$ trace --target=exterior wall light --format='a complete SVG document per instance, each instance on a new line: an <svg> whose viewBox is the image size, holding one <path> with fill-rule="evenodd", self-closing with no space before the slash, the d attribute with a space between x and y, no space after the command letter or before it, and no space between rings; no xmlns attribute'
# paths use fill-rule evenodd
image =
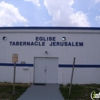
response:
<svg viewBox="0 0 100 100"><path fill-rule="evenodd" d="M3 39L5 42L7 39L7 37L4 36Z"/></svg>
<svg viewBox="0 0 100 100"><path fill-rule="evenodd" d="M46 54L48 54L48 51L45 51Z"/></svg>
<svg viewBox="0 0 100 100"><path fill-rule="evenodd" d="M62 37L62 41L66 41L66 37Z"/></svg>

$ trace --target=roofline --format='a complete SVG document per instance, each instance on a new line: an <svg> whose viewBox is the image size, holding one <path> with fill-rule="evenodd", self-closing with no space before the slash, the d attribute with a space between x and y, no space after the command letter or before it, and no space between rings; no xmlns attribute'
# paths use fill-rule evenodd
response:
<svg viewBox="0 0 100 100"><path fill-rule="evenodd" d="M0 27L0 30L7 30L5 29L9 30L20 29L36 29L34 30L38 29L42 29L47 30L48 29L59 30L63 30L61 29L66 30L100 30L100 27L35 27L29 26L31 27Z"/></svg>

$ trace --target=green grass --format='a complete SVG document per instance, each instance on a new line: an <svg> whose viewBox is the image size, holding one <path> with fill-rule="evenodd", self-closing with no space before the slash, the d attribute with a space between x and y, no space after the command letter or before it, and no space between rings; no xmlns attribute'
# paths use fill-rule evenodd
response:
<svg viewBox="0 0 100 100"><path fill-rule="evenodd" d="M3 83L0 83L0 100L17 100L17 98L19 98L26 90L29 86L29 84L15 84L15 93L13 96L13 84L9 83L5 83L7 82Z"/></svg>
<svg viewBox="0 0 100 100"><path fill-rule="evenodd" d="M100 91L97 89L100 88L100 84L85 84L81 85L77 84L72 85L71 95L69 97L69 89L70 85L68 84L64 86L62 85L60 85L60 88L59 88L61 92L63 97L64 97L65 100L67 99L74 100L80 100L78 99L87 100L91 100L90 95L93 90L97 92L95 93L99 93Z"/></svg>

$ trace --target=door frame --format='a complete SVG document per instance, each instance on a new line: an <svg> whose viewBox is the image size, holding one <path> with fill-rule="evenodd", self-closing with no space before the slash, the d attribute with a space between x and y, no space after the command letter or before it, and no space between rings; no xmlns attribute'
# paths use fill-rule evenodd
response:
<svg viewBox="0 0 100 100"><path fill-rule="evenodd" d="M33 74L33 82L35 85L35 58L57 58L59 60L59 58L57 57L33 57L34 61L33 59L34 63L33 71L34 69ZM58 67L57 69L57 82L58 80ZM58 62L59 62L60 61L58 61ZM46 84L46 83L45 82L45 84Z"/></svg>

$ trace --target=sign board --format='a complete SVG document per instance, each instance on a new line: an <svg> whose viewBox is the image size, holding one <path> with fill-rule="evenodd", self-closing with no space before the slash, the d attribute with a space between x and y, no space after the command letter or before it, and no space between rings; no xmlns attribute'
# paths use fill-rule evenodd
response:
<svg viewBox="0 0 100 100"><path fill-rule="evenodd" d="M12 62L18 62L18 54L13 54L12 57Z"/></svg>

